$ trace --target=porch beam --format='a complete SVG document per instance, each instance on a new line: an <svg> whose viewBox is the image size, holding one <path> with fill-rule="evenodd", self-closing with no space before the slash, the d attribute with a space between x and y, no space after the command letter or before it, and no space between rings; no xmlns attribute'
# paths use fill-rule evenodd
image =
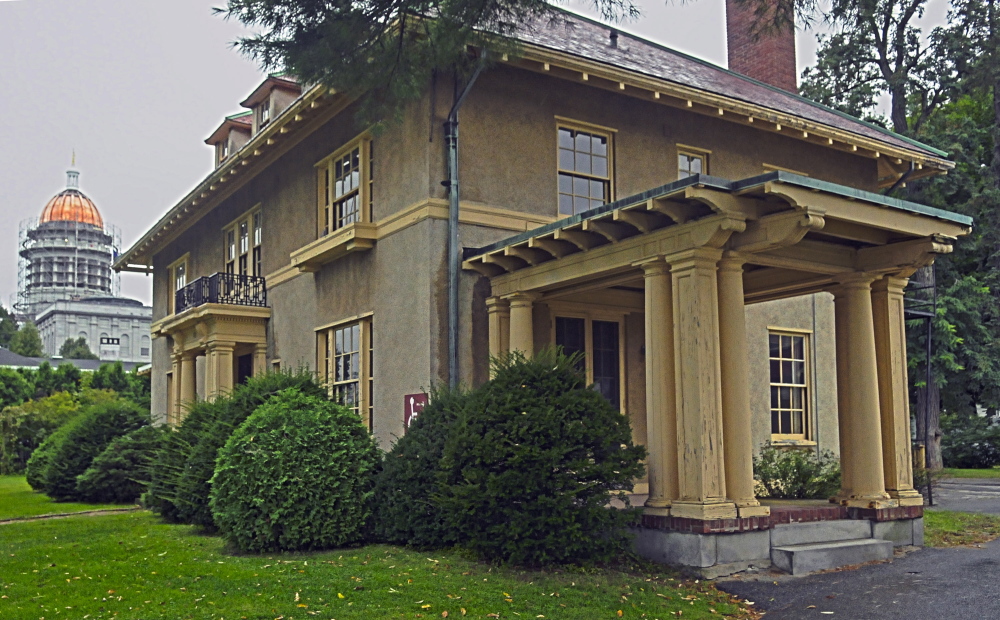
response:
<svg viewBox="0 0 1000 620"><path fill-rule="evenodd" d="M768 215L758 220L748 221L745 232L733 235L728 247L734 251L750 253L772 250L793 245L799 243L808 232L822 230L826 221L821 213L793 211Z"/></svg>
<svg viewBox="0 0 1000 620"><path fill-rule="evenodd" d="M580 281L632 270L634 265L655 256L670 256L698 247L720 248L734 232L742 232L746 225L743 220L722 215L716 215L681 225L664 228L645 235L632 237L613 244L606 244L588 251L569 255L558 261L550 261L512 273L496 276L492 282L494 293L501 296L510 295L519 291L540 291L559 286L566 286Z"/></svg>

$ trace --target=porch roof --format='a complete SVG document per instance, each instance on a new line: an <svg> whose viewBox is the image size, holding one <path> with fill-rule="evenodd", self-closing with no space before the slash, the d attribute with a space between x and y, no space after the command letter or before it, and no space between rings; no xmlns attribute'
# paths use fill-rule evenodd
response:
<svg viewBox="0 0 1000 620"><path fill-rule="evenodd" d="M932 261L934 255L950 252L954 239L971 231L972 217L781 171L735 181L704 175L689 177L577 214L483 247L464 249L464 267L492 278L495 295L510 290L550 290L597 277L621 280L636 276L637 265L656 257L672 255L696 247L713 247L743 258L747 266L746 298L758 301L820 290L831 285L840 274L856 271L905 274Z"/></svg>

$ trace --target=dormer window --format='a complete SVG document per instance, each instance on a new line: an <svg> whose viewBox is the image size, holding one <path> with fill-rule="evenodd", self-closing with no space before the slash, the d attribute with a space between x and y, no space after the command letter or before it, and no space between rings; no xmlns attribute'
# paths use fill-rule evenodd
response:
<svg viewBox="0 0 1000 620"><path fill-rule="evenodd" d="M229 143L229 139L225 139L217 144L217 157L220 164L226 160L230 154Z"/></svg>
<svg viewBox="0 0 1000 620"><path fill-rule="evenodd" d="M259 128L264 127L270 120L270 101L265 101L259 109Z"/></svg>

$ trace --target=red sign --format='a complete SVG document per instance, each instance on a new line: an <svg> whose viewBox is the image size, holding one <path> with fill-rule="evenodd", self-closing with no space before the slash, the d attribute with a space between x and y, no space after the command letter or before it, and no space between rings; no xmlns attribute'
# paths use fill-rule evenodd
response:
<svg viewBox="0 0 1000 620"><path fill-rule="evenodd" d="M424 393L404 395L404 421L405 429L409 427L426 405L428 402L428 395Z"/></svg>

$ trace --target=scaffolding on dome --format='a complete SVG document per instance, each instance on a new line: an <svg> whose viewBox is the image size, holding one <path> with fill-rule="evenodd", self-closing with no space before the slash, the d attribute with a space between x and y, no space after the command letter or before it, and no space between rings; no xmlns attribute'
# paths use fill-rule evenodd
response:
<svg viewBox="0 0 1000 620"><path fill-rule="evenodd" d="M110 269L110 264L120 255L121 233L119 227L105 223L102 227L74 222L45 223L46 229L40 233L39 218L33 217L20 221L18 235L18 278L16 298L13 307L18 321L33 320L42 307L56 301L77 299L97 295L120 297L120 274Z"/></svg>

